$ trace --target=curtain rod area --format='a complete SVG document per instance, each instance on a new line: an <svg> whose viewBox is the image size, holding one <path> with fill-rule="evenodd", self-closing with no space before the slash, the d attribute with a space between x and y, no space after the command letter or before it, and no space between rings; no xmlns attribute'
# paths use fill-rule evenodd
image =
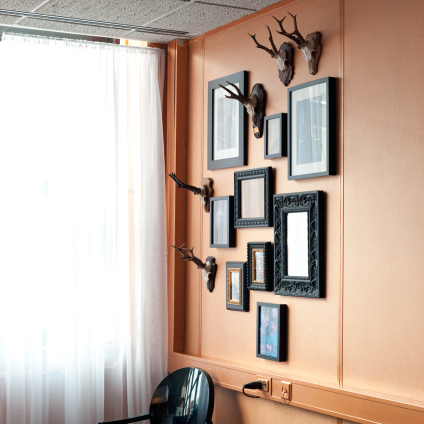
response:
<svg viewBox="0 0 424 424"><path fill-rule="evenodd" d="M162 35L174 36L177 38L191 38L187 36L188 32L184 31L171 30L157 28L115 23L89 20L76 18L72 18L53 15L40 14L32 12L27 12L12 10L0 9L0 15L22 17L51 21L66 23L99 27L133 31Z"/></svg>

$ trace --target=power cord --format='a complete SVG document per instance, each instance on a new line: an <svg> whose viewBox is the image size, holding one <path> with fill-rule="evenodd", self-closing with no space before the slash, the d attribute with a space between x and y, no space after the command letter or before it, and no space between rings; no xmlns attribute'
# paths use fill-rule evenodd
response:
<svg viewBox="0 0 424 424"><path fill-rule="evenodd" d="M249 397L254 398L260 398L257 396L250 395L246 393L245 394L245 389L262 389L262 385L261 381L257 380L252 382L251 382L244 385L242 390L243 394Z"/></svg>

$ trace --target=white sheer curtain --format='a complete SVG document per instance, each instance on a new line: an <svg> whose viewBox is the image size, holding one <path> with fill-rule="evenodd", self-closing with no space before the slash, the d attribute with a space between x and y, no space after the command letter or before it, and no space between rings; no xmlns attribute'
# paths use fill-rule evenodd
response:
<svg viewBox="0 0 424 424"><path fill-rule="evenodd" d="M166 373L167 343L167 315L164 162L161 101L164 72L164 52L156 49L132 48L94 43L5 34L0 45L0 424L90 424L105 419L113 419L148 411L152 390Z"/></svg>

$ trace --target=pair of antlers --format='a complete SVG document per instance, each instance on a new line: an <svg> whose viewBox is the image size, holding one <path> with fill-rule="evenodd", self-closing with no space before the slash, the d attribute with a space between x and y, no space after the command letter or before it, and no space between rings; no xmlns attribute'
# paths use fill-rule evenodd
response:
<svg viewBox="0 0 424 424"><path fill-rule="evenodd" d="M283 26L283 22L286 18L286 15L283 19L279 20L273 16L274 19L276 20L280 27L280 31L276 32L287 37L293 41L300 48L306 45L308 43L303 36L302 36L297 27L297 15L292 15L289 11L288 13L292 17L294 24L294 31L290 33L285 30ZM272 35L270 28L266 25L268 29L269 33L269 38L272 48L272 50L260 44L256 39L256 34L253 35L249 34L252 38L256 44L258 48L262 49L269 53L273 58L279 54L279 50L276 47L273 40Z"/></svg>

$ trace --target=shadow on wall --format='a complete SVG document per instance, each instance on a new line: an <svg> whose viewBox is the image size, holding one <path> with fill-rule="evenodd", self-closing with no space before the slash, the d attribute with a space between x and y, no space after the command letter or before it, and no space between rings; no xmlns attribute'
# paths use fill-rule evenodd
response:
<svg viewBox="0 0 424 424"><path fill-rule="evenodd" d="M255 399L246 397L242 393L215 386L215 406L212 420L214 424L259 424L257 423L269 424L351 424L350 422L314 412L293 407L264 399Z"/></svg>

